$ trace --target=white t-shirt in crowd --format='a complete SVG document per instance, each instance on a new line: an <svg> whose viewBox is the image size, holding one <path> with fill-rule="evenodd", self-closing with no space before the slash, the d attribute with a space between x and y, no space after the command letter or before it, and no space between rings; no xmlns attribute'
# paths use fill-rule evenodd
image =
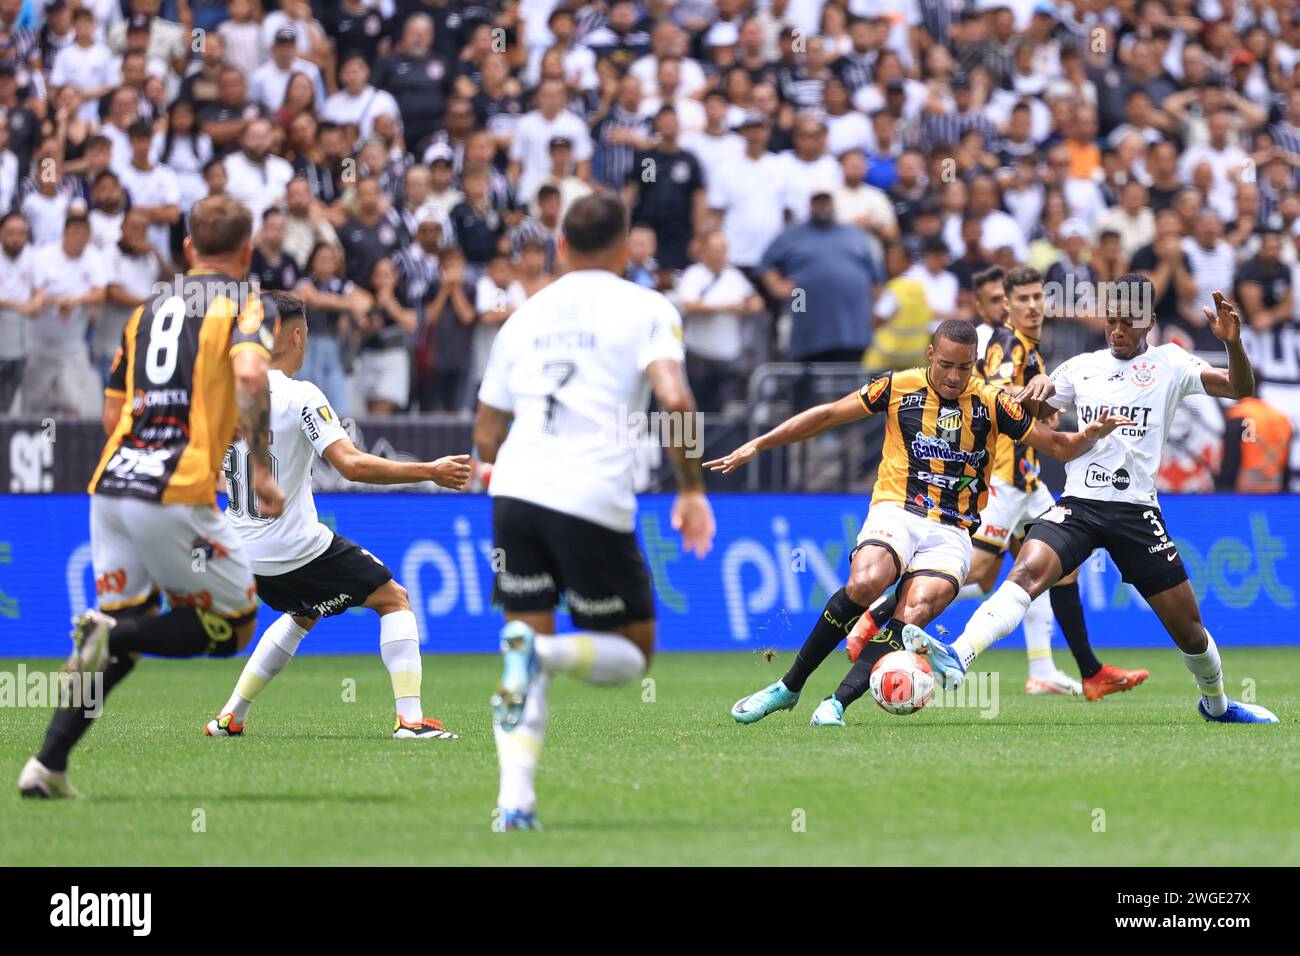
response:
<svg viewBox="0 0 1300 956"><path fill-rule="evenodd" d="M724 213L723 227L728 243L730 261L738 266L753 267L759 263L767 247L784 228L783 204L785 163L775 154L765 153L756 161L742 153L727 170L727 175L714 177L710 184L709 206Z"/></svg>
<svg viewBox="0 0 1300 956"><path fill-rule="evenodd" d="M227 175L227 193L244 204L251 212L256 229L259 225L264 211L281 200L287 185L293 177L293 168L285 159L269 154L262 164L254 164L243 152L235 152L224 158L224 165Z"/></svg>
<svg viewBox="0 0 1300 956"><path fill-rule="evenodd" d="M88 244L80 256L74 259L66 256L61 242L55 242L37 250L35 262L35 285L42 289L48 298L81 297L93 289L103 287L107 273L101 255ZM29 355L63 356L80 346L84 349L88 321L87 308L82 305L64 316L57 307L45 308L38 317L31 320L27 330Z"/></svg>
<svg viewBox="0 0 1300 956"><path fill-rule="evenodd" d="M328 98L322 111L322 119L342 125L356 125L359 137L363 141L371 136L375 118L384 114L400 117L400 108L390 93L368 85L360 94L354 96L343 89Z"/></svg>
<svg viewBox="0 0 1300 956"><path fill-rule="evenodd" d="M684 341L686 352L714 361L734 361L740 358L742 350L742 316L736 312L694 315L687 314L684 319ZM689 266L682 275L677 291L681 303L702 302L706 305L720 307L740 304L754 294L754 287L735 266L726 266L716 275L701 261Z"/></svg>
<svg viewBox="0 0 1300 956"><path fill-rule="evenodd" d="M23 247L17 256L11 258L0 249L0 300L17 303L26 303L32 299L35 291L35 251L30 244ZM22 359L25 355L26 326L30 319L17 311L0 308L0 361Z"/></svg>
<svg viewBox="0 0 1300 956"><path fill-rule="evenodd" d="M155 164L150 170L141 170L131 164L117 171L123 188L130 198L132 206L180 206L181 198L179 182L174 172L165 165ZM150 245L165 259L171 259L170 226L163 222L148 226L147 234Z"/></svg>
<svg viewBox="0 0 1300 956"><path fill-rule="evenodd" d="M81 91L92 91L119 85L121 81L115 58L109 47L97 42L83 48L74 42L63 48L54 58L49 77L50 85L56 87L71 85ZM83 102L79 110L79 118L92 123L99 123L99 101L97 97L90 97Z"/></svg>
<svg viewBox="0 0 1300 956"><path fill-rule="evenodd" d="M251 479L247 446L242 440L232 444L226 469L229 497L225 513L242 540L255 575L274 576L295 570L322 554L332 541L333 532L319 521L311 486L311 469L315 458L347 434L322 391L311 382L291 379L277 369L269 370L271 453L275 459L277 482L286 497L281 515L273 519L250 513Z"/></svg>
<svg viewBox="0 0 1300 956"><path fill-rule="evenodd" d="M538 180L551 171L549 144L554 137L564 137L571 141L574 162L578 163L590 160L593 152L590 136L583 120L571 111L562 110L548 121L538 109L524 114L516 125L509 152L510 160L520 163L520 175L517 191L519 195L531 195Z"/></svg>
<svg viewBox="0 0 1300 956"><path fill-rule="evenodd" d="M485 405L513 414L512 426L498 454L490 487L491 495L520 499L622 532L631 532L635 527L634 454L652 391L644 370L657 359L683 360L681 318L666 297L602 270L581 270L567 273L526 301L502 327L493 345L478 397Z"/></svg>

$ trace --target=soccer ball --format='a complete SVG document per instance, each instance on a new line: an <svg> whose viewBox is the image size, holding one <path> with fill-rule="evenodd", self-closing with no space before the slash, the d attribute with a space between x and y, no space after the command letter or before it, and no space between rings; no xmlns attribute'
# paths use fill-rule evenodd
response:
<svg viewBox="0 0 1300 956"><path fill-rule="evenodd" d="M898 650L885 655L875 664L870 677L870 691L881 708L892 714L907 715L923 708L933 697L934 679L929 663L922 657L910 651Z"/></svg>

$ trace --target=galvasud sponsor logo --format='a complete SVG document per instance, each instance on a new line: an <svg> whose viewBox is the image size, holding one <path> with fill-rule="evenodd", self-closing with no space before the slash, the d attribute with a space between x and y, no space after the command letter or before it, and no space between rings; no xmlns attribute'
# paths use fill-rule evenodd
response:
<svg viewBox="0 0 1300 956"><path fill-rule="evenodd" d="M129 928L134 936L148 936L151 931L151 917L152 901L150 893L103 893L83 892L74 884L67 893L56 893L51 898L50 925L54 927L112 927Z"/></svg>

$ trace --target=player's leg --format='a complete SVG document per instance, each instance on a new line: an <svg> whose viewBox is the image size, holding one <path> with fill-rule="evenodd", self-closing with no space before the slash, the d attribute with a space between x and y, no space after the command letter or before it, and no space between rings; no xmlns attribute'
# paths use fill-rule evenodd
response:
<svg viewBox="0 0 1300 956"><path fill-rule="evenodd" d="M407 590L391 578L367 597L363 606L376 611L380 619L380 647L382 659L389 673L395 701L396 721L393 735L395 739L459 739L459 735L446 730L439 720L424 716L422 697L422 662L417 620L411 607Z"/></svg>
<svg viewBox="0 0 1300 956"><path fill-rule="evenodd" d="M1006 551L1010 533L1007 522L998 513L990 513L986 519L983 515L981 525L972 541L973 548L970 568L955 600L984 597L993 589ZM848 638L847 645L851 662L856 661L860 652L890 618L894 617L899 603L899 589L893 589L877 599L859 619Z"/></svg>
<svg viewBox="0 0 1300 956"><path fill-rule="evenodd" d="M979 653L1014 630L1021 622L1032 601L1080 564L1104 539L1104 517L1079 499L1064 498L1040 519L1030 524L1026 540L1007 579L973 615L961 635L949 645L922 631L905 629L904 644L911 650L930 654L932 667L946 689L959 686L969 665Z"/></svg>
<svg viewBox="0 0 1300 956"><path fill-rule="evenodd" d="M318 621L320 617L303 614L282 613L264 632L253 649L227 702L218 715L206 724L203 732L210 737L242 736L254 700L292 659L302 640Z"/></svg>
<svg viewBox="0 0 1300 956"><path fill-rule="evenodd" d="M1025 686L1026 693L1033 695L1058 695L1077 696L1082 693L1082 685L1056 666L1051 647L1055 629L1050 595L1042 594L1034 598L1026 612L1022 623L1028 661L1028 674ZM1056 503L1045 486L1039 483L1031 493L1012 488L1004 490L1000 497L1015 509L1010 515L1010 551L1017 556L1030 520L1048 511Z"/></svg>
<svg viewBox="0 0 1300 956"><path fill-rule="evenodd" d="M781 680L737 701L730 710L733 718L741 723L754 723L773 712L794 708L808 678L848 635L864 612L896 583L906 561L911 559L914 548L914 534L903 509L895 506L876 505L871 509L851 557L849 577L845 585L830 597L790 668Z"/></svg>
<svg viewBox="0 0 1300 956"><path fill-rule="evenodd" d="M1221 660L1215 641L1203 624L1198 603L1181 557L1168 534L1159 509L1132 506L1130 520L1115 521L1108 530L1105 545L1127 583L1131 583L1157 615L1179 649L1200 690L1198 712L1207 720L1236 723L1275 723L1278 718L1263 707L1231 701L1224 692Z"/></svg>
<svg viewBox="0 0 1300 956"><path fill-rule="evenodd" d="M1146 669L1128 669L1102 662L1096 656L1088 637L1078 583L1079 569L1077 568L1049 590L1052 611L1066 638L1067 643L1082 676L1082 693L1086 700L1096 701L1109 694L1129 690L1144 682L1150 674Z"/></svg>
<svg viewBox="0 0 1300 956"><path fill-rule="evenodd" d="M819 704L810 722L815 726L844 726L843 715L845 710L869 690L871 673L880 658L893 651L903 649L902 632L907 625L922 627L939 616L958 593L956 578L926 573L908 573L899 586L900 599L895 617L886 623L856 659L834 693Z"/></svg>

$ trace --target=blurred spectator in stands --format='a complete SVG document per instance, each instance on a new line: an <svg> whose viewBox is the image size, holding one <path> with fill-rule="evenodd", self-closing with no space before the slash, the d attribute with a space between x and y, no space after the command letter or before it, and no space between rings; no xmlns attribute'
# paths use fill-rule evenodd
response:
<svg viewBox="0 0 1300 956"><path fill-rule="evenodd" d="M764 252L783 229L782 182L782 161L767 150L771 129L767 116L750 109L735 127L745 142L744 153L728 166L725 176L717 177L710 190L709 203L721 216L732 264L742 269L754 285L759 281L759 267Z"/></svg>
<svg viewBox="0 0 1300 956"><path fill-rule="evenodd" d="M973 307L969 297L973 290L973 280L975 275L987 269L990 264L987 254L980 244L982 239L982 225L979 219L967 215L962 221L961 237L965 248L963 254L950 264L949 269L958 281L959 293L959 302L963 304L968 318L973 316Z"/></svg>
<svg viewBox="0 0 1300 956"><path fill-rule="evenodd" d="M210 139L217 155L222 156L237 150L246 128L253 119L270 115L268 111L258 103L249 102L246 75L235 67L226 67L220 72L216 99L199 107L199 118L202 130Z"/></svg>
<svg viewBox="0 0 1300 956"><path fill-rule="evenodd" d="M120 240L100 254L105 268L105 306L92 326L91 357L105 384L125 326L132 313L155 295L155 288L159 282L166 282L169 265L147 239L151 215L143 208L132 208L121 223Z"/></svg>
<svg viewBox="0 0 1300 956"><path fill-rule="evenodd" d="M298 285L301 277L297 263L285 250L286 220L285 213L279 207L271 207L265 211L254 241L253 255L249 271L250 280L255 277L264 291L293 291Z"/></svg>
<svg viewBox="0 0 1300 956"><path fill-rule="evenodd" d="M479 319L474 327L468 384L470 395L475 394L485 372L491 347L501 327L526 298L523 288L514 278L510 260L507 256L499 254L489 260L475 285L475 308Z"/></svg>
<svg viewBox="0 0 1300 956"><path fill-rule="evenodd" d="M1196 216L1194 233L1182 239L1182 248L1190 261L1192 274L1197 284L1192 300L1184 302L1176 328L1165 333L1176 332L1188 348L1213 349L1218 342L1209 331L1207 321L1200 309L1204 303L1212 301L1212 292L1232 288L1235 266L1235 252L1222 238L1222 221L1216 212L1205 209Z"/></svg>
<svg viewBox="0 0 1300 956"><path fill-rule="evenodd" d="M269 120L258 118L248 123L240 140L241 150L225 157L224 164L227 177L226 192L247 206L255 221L259 221L265 209L282 201L285 187L293 176L293 169L285 159L271 154L273 127Z"/></svg>
<svg viewBox="0 0 1300 956"><path fill-rule="evenodd" d="M959 283L956 277L947 267L948 247L941 237L936 236L925 240L922 249L921 261L913 265L904 275L920 283L925 291L927 301L930 305L932 321L937 322L952 318L970 318L959 309L958 302Z"/></svg>
<svg viewBox="0 0 1300 956"><path fill-rule="evenodd" d="M874 248L883 249L881 244L897 239L899 234L898 224L894 209L887 195L879 189L865 183L866 163L864 152L858 148L850 148L838 155L842 178L833 195L837 221L859 227L875 237Z"/></svg>
<svg viewBox="0 0 1300 956"><path fill-rule="evenodd" d="M342 344L372 306L372 298L367 292L345 277L341 251L327 243L318 243L309 256L305 273L296 290L305 306L309 332L308 344L301 376L319 386L338 414L343 417L349 413L350 406Z"/></svg>
<svg viewBox="0 0 1300 956"><path fill-rule="evenodd" d="M1296 433L1290 417L1284 412L1263 401L1254 394L1238 401L1226 410L1222 460L1216 479L1216 489L1249 494L1265 494L1282 493L1294 490L1292 481L1291 452Z"/></svg>
<svg viewBox="0 0 1300 956"><path fill-rule="evenodd" d="M1177 328L1183 323L1182 302L1194 300L1196 295L1196 281L1191 271L1191 262L1181 244L1181 219L1173 209L1166 207L1155 214L1156 236L1154 242L1140 249L1133 255L1131 269L1149 277L1154 285L1155 304L1154 314L1161 332L1166 328Z"/></svg>
<svg viewBox="0 0 1300 956"><path fill-rule="evenodd" d="M91 199L88 217L91 229L91 245L103 254L116 246L121 236L121 231L127 205L127 197L117 175L110 170L103 170L95 179L91 191Z"/></svg>
<svg viewBox="0 0 1300 956"><path fill-rule="evenodd" d="M392 260L384 256L374 263L368 280L373 302L358 324L361 338L356 377L359 395L369 415L388 416L407 405L410 395L410 343L417 326L417 311L409 307L400 287L400 276Z"/></svg>
<svg viewBox="0 0 1300 956"><path fill-rule="evenodd" d="M450 217L457 243L466 257L468 281L472 284L482 272L487 262L496 256L509 251L509 242L506 236L506 225L502 211L494 207L489 190L489 178L485 169L467 169L461 178L465 199L452 209Z"/></svg>
<svg viewBox="0 0 1300 956"><path fill-rule="evenodd" d="M77 194L80 184L70 186L65 180L59 158L52 151L35 159L32 182L33 187L21 202L20 209L28 222L33 245L38 248L59 243L62 238L70 204L74 198L85 200Z"/></svg>
<svg viewBox="0 0 1300 956"><path fill-rule="evenodd" d="M631 220L652 227L656 236L657 256L661 272L678 273L691 262L694 240L703 230L708 207L703 175L697 158L681 148L678 141L679 119L675 108L664 106L655 117L657 144L649 150L637 152L624 189L624 199L631 211ZM661 284L667 285L670 281L661 275Z"/></svg>
<svg viewBox="0 0 1300 956"><path fill-rule="evenodd" d="M538 188L543 185L551 185L558 189L560 194L560 215L562 219L575 199L591 194L593 188L574 174L573 144L567 137L558 136L553 138L549 145L551 164L550 172L538 181ZM537 214L535 191L528 201L529 213Z"/></svg>
<svg viewBox="0 0 1300 956"><path fill-rule="evenodd" d="M90 226L81 200L68 213L61 240L38 249L35 259L35 285L44 293L42 311L31 319L27 329L27 358L23 385L25 413L35 415L61 415L92 417L99 413L102 380L93 369L87 346L88 327L104 301L105 266L99 255L90 247Z"/></svg>
<svg viewBox="0 0 1300 956"><path fill-rule="evenodd" d="M810 211L809 221L785 229L767 249L760 264L764 282L772 296L784 302L789 323L788 354L794 362L859 362L869 342L869 311L879 274L864 234L859 228L836 224L832 184L812 186L808 199Z"/></svg>
<svg viewBox="0 0 1300 956"><path fill-rule="evenodd" d="M286 203L284 249L292 258L300 271L305 268L310 253L317 243L324 242L338 246L339 242L336 234L326 215L324 205L312 195L309 182L301 176L291 179L285 188Z"/></svg>
<svg viewBox="0 0 1300 956"><path fill-rule="evenodd" d="M1124 274L1130 271L1130 257L1126 255L1122 246L1119 232L1112 229L1106 229L1099 234L1090 262L1096 278L1100 282L1114 281Z"/></svg>
<svg viewBox="0 0 1300 956"><path fill-rule="evenodd" d="M145 209L150 223L148 233L150 243L160 256L171 260L171 228L181 220L179 183L174 173L167 167L155 162L153 156L153 131L149 124L138 120L128 130L131 153L130 162L116 170L132 207Z"/></svg>
<svg viewBox="0 0 1300 956"><path fill-rule="evenodd" d="M370 84L370 66L361 54L352 54L343 62L340 72L341 89L326 100L320 112L321 118L349 129L354 140L364 141L373 135L375 118L383 114L400 116L400 110L396 101L391 94Z"/></svg>
<svg viewBox="0 0 1300 956"><path fill-rule="evenodd" d="M416 386L420 408L425 411L460 411L465 408L467 381L473 338L473 328L477 321L474 299L474 288L466 282L466 262L464 254L454 245L442 251L440 275L430 288L417 333L415 360L417 377Z"/></svg>
<svg viewBox="0 0 1300 956"><path fill-rule="evenodd" d="M907 369L924 364L933 316L923 284L909 274L912 266L905 246L899 242L890 242L885 249L885 266L888 277L874 303L871 321L875 329L870 348L862 358L863 365L871 371Z"/></svg>
<svg viewBox="0 0 1300 956"><path fill-rule="evenodd" d="M27 327L42 308L43 294L36 282L35 265L35 251L30 244L27 223L21 214L10 212L0 219L0 415L22 411L20 386L23 381L26 356Z"/></svg>
<svg viewBox="0 0 1300 956"><path fill-rule="evenodd" d="M593 149L586 126L581 118L566 108L566 92L562 80L549 79L542 82L536 93L537 107L524 115L516 125L509 152L511 178L520 197L532 195L537 183L552 169L549 148L551 140L557 137L569 138L573 145L573 156L578 177L589 181Z"/></svg>
<svg viewBox="0 0 1300 956"><path fill-rule="evenodd" d="M630 228L628 245L629 253L625 274L626 279L646 288L658 289L660 282L660 269L655 257L656 249L656 236L654 230L648 226L637 223Z"/></svg>
<svg viewBox="0 0 1300 956"><path fill-rule="evenodd" d="M1154 213L1148 206L1148 190L1137 178L1124 183L1119 195L1120 204L1103 212L1093 224L1093 235L1098 238L1104 230L1114 230L1119 234L1121 246L1125 255L1130 258L1142 247L1151 243L1155 237Z"/></svg>
<svg viewBox="0 0 1300 956"><path fill-rule="evenodd" d="M729 263L725 234L714 230L703 237L700 244L700 261L689 266L683 273L676 292L684 318L684 340L687 370L698 408L705 412L720 412L728 402L743 400L748 371L742 363L744 344L747 338L743 327L745 320L761 316L764 301L741 271Z"/></svg>
<svg viewBox="0 0 1300 956"><path fill-rule="evenodd" d="M374 265L379 259L396 255L404 243L402 223L381 189L379 179L371 174L359 179L356 188L356 212L337 232L344 253L347 277L358 285L367 285Z"/></svg>
<svg viewBox="0 0 1300 956"><path fill-rule="evenodd" d="M1099 300L1100 292L1096 272L1089 262L1089 227L1079 219L1067 219L1058 231L1063 255L1047 269L1045 277L1043 350L1050 368L1079 353L1102 348L1105 343L1102 335L1104 306Z"/></svg>

